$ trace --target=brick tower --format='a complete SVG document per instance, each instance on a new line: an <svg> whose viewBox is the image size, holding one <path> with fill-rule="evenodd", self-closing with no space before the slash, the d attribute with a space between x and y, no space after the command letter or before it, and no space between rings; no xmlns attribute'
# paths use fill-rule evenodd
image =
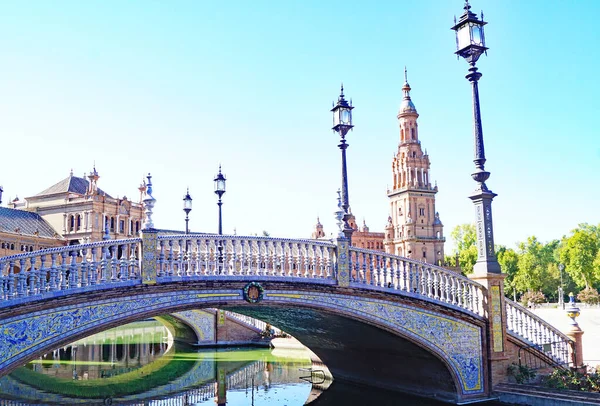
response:
<svg viewBox="0 0 600 406"><path fill-rule="evenodd" d="M390 214L386 228L384 241L386 252L430 263L441 264L444 259L444 248L443 225L440 220L439 215L435 210L435 196L438 190L437 184L432 188L429 175L430 165L429 156L422 150L419 138L417 120L419 116L410 96L411 87L408 83L405 68L405 82L402 88L403 94L402 102L397 116L400 130L400 141L397 152L392 162L393 182L392 190L388 190L388 196L390 200Z"/></svg>

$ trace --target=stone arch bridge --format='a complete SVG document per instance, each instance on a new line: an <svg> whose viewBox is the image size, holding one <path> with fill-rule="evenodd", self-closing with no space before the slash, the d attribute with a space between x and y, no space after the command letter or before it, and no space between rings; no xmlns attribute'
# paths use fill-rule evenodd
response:
<svg viewBox="0 0 600 406"><path fill-rule="evenodd" d="M94 333L141 318L200 308L224 308L270 322L295 336L319 356L332 372L334 378L434 396L458 403L489 397L495 384L506 380L506 366L515 361L520 347L549 364L569 364L570 339L519 305L503 297L494 276L488 286L437 266L389 254L351 247L345 238L329 241L303 240L199 234L171 235L147 227L138 238L105 241L50 249L0 258L0 374L5 374L48 351Z"/></svg>

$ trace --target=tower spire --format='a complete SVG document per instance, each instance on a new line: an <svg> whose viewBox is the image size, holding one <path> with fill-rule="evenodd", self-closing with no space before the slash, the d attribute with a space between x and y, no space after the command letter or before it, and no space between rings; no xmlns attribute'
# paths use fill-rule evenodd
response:
<svg viewBox="0 0 600 406"><path fill-rule="evenodd" d="M407 69L405 65L404 74L405 81L402 89L403 93L403 97L399 111L399 115L406 113L417 113L416 108L411 99L410 94L411 87L410 86L407 79Z"/></svg>

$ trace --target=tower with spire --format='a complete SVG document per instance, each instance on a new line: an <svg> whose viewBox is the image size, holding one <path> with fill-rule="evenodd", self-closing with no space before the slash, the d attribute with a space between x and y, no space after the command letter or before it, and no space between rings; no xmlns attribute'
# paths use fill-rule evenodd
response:
<svg viewBox="0 0 600 406"><path fill-rule="evenodd" d="M400 131L400 140L397 151L392 161L392 172L393 180L392 187L388 192L390 204L390 215L385 231L384 244L386 248L386 252L430 263L441 264L444 258L444 248L443 225L435 208L435 196L438 190L437 185L432 186L430 178L430 161L427 152L423 152L419 138L418 125L417 120L419 115L410 95L411 88L407 79L407 71L405 67L405 81L402 88L403 96L397 117Z"/></svg>

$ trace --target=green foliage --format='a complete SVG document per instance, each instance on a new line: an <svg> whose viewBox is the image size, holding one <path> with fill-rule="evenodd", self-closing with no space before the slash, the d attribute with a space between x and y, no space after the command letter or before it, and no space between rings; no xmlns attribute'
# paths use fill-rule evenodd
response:
<svg viewBox="0 0 600 406"><path fill-rule="evenodd" d="M519 243L518 248L518 271L513 280L516 288L519 292L534 291L542 291L546 293L551 294L555 291L559 283L554 253L559 244L558 239L545 244L541 243L535 236L530 236L525 243Z"/></svg>
<svg viewBox="0 0 600 406"><path fill-rule="evenodd" d="M597 373L590 373L583 374L579 372L568 369L556 369L548 376L544 377L543 382L544 385L550 388L557 389L564 389L591 392L600 392L600 375Z"/></svg>
<svg viewBox="0 0 600 406"><path fill-rule="evenodd" d="M584 288L596 286L600 285L600 231L599 227L586 224L581 224L578 228L572 231L572 235L563 239L559 253L560 261L566 265L565 269L575 282L578 288Z"/></svg>
<svg viewBox="0 0 600 406"><path fill-rule="evenodd" d="M589 287L587 288L586 288L577 295L577 299L581 302L588 304L593 305L600 303L600 295L596 289Z"/></svg>
<svg viewBox="0 0 600 406"><path fill-rule="evenodd" d="M540 292L549 300L558 301L558 290L561 285L564 291L579 291L587 287L600 289L600 227L587 224L580 224L577 229L573 230L570 236L566 236L561 240L555 240L545 243L538 240L535 236L531 236L524 242L518 243L516 250L500 246L496 247L496 253L502 272L508 275L505 281L505 290L508 295L525 292ZM463 224L454 228L450 234L456 245L459 261L463 274L467 275L473 272L473 267L477 260L476 233L474 224ZM452 255L445 258L448 265L454 266L456 260ZM565 268L562 273L559 269L559 264L564 264ZM582 297L589 297L586 292ZM590 301L595 299L590 296Z"/></svg>
<svg viewBox="0 0 600 406"><path fill-rule="evenodd" d="M473 267L477 259L476 234L475 226L472 224L463 224L455 227L451 233L451 237L456 244L459 256L459 264L463 274L467 275L473 272Z"/></svg>
<svg viewBox="0 0 600 406"><path fill-rule="evenodd" d="M507 367L507 371L509 375L515 378L516 383L521 384L526 383L534 379L536 375L535 370L524 365L520 365L513 363Z"/></svg>
<svg viewBox="0 0 600 406"><path fill-rule="evenodd" d="M513 249L507 248L503 246L497 246L496 249L496 255L501 268L502 273L508 274L505 280L505 291L508 293L515 290L516 286L514 280L518 272L518 255Z"/></svg>

